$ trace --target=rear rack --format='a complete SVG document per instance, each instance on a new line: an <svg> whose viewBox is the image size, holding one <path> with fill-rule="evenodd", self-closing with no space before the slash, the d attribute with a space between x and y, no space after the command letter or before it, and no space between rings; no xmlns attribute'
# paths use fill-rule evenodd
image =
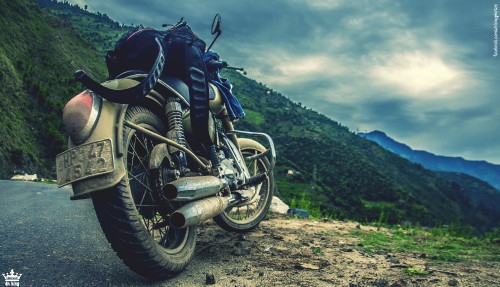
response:
<svg viewBox="0 0 500 287"><path fill-rule="evenodd" d="M259 159L263 157L267 157L270 158L270 166L268 171L267 174L270 174L273 170L275 165L276 159L276 153L274 143L271 137L267 134L258 132L253 132L236 130L232 130L227 132L227 134L238 134L258 137L265 138L270 146L271 147L264 152L253 156L248 157L247 160L254 160Z"/></svg>

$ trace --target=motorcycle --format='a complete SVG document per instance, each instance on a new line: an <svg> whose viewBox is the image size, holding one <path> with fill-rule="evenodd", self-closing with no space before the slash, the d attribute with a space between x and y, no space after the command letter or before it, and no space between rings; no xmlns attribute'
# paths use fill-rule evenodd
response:
<svg viewBox="0 0 500 287"><path fill-rule="evenodd" d="M56 157L58 187L72 184L73 193L72 200L91 198L103 232L114 250L127 266L140 275L155 280L167 279L183 271L193 258L197 237L196 226L211 218L223 229L234 232L247 232L257 227L267 213L271 203L275 186L273 173L276 157L274 145L270 136L264 133L235 130L219 87L209 81L209 135L215 146L208 147L196 140L190 117L189 89L181 79L174 77L160 77L166 64L159 41L158 55L152 69L148 73L129 71L103 83L97 83L82 71L74 73L78 80L88 88L70 100L63 110L63 122L69 135L69 148ZM221 33L220 16L216 15L210 32L215 36L210 48ZM222 69L243 70L230 66L225 62L211 61L211 69L217 72ZM124 103L120 100L125 95L135 97L132 102ZM261 139L268 148L254 139Z"/></svg>

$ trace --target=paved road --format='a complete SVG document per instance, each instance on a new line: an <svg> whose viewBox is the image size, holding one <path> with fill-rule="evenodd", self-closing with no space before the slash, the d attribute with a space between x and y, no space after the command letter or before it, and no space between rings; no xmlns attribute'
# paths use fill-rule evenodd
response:
<svg viewBox="0 0 500 287"><path fill-rule="evenodd" d="M168 281L152 283L130 271L115 254L106 240L101 230L95 214L91 200L69 201L72 193L70 188L59 189L54 185L26 182L0 181L0 273L6 273L13 269L16 273L21 273L20 286L183 286L183 280L193 276L193 266L177 277ZM198 275L199 279L200 286L204 285L204 277ZM4 278L0 276L0 286L4 286Z"/></svg>

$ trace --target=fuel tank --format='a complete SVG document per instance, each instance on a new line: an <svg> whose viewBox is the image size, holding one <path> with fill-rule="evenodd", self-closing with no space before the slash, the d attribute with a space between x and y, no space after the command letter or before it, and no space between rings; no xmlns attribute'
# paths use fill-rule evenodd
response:
<svg viewBox="0 0 500 287"><path fill-rule="evenodd" d="M219 90L216 86L209 82L209 107L211 112L214 116L218 116L223 112L225 108L223 100ZM183 124L186 137L189 143L190 139L194 139L191 123L189 109L183 113ZM212 115L209 119L209 123L210 137L213 142L216 140L216 129L215 120Z"/></svg>
<svg viewBox="0 0 500 287"><path fill-rule="evenodd" d="M209 84L209 103L211 112L216 116L220 115L222 112L224 108L224 103L222 97L222 96L219 90L214 84L210 83Z"/></svg>

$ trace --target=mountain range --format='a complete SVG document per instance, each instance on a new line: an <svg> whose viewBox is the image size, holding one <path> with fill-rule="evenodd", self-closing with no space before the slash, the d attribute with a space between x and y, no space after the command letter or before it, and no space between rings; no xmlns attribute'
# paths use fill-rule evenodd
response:
<svg viewBox="0 0 500 287"><path fill-rule="evenodd" d="M434 171L455 172L464 173L482 180L490 184L497 189L500 190L500 165L493 164L485 161L473 161L458 157L453 157L438 155L425 151L419 150L415 150L405 144L398 142L381 131L376 130L368 133L358 133L359 136L374 141L384 148L405 158L412 162L420 164L426 168Z"/></svg>
<svg viewBox="0 0 500 287"><path fill-rule="evenodd" d="M340 219L347 218L367 222L376 220L388 223L412 222L428 226L453 223L474 226L479 232L500 226L500 198L489 205L470 197L470 190L479 188L478 195L483 193L482 186L475 177L465 180L449 179L386 150L372 141L360 137L341 124L319 113L292 101L284 95L261 83L233 71L226 71L223 76L231 79L236 95L245 109L246 117L235 124L241 130L263 131L273 136L278 154L275 175L278 195L289 205L293 200L306 202L324 215ZM0 35L0 133L3 139L0 143L0 178L8 178L14 169L21 168L40 177L54 177L54 156L65 149L67 143L61 120L62 109L67 101L84 88L73 80L73 71L83 69L96 79L105 80L107 76L103 53L129 28L115 22L103 13L91 13L75 5L48 0L33 1L23 0L0 1L0 20L3 30Z"/></svg>

